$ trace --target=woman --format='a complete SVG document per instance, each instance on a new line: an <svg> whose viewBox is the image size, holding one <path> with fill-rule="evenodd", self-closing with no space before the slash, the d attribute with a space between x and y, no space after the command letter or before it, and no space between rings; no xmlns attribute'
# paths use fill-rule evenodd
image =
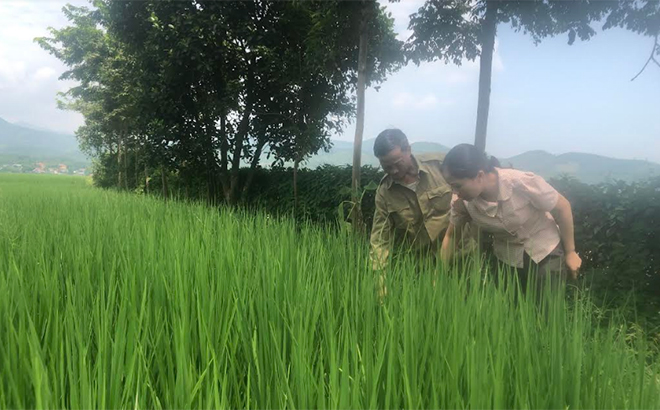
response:
<svg viewBox="0 0 660 410"><path fill-rule="evenodd" d="M547 275L554 282L563 276L565 265L573 279L577 278L577 272L581 265L581 259L575 251L573 218L570 203L541 177L529 172L499 168L499 162L493 157L488 157L471 144L462 144L455 147L446 155L442 167L443 176L452 188L457 197L452 204L450 223L442 244L441 257L445 262L451 259L456 233L465 223L472 221L481 231L492 233L494 254L499 261L516 269L523 286L530 268L538 272L537 282L542 285Z"/></svg>

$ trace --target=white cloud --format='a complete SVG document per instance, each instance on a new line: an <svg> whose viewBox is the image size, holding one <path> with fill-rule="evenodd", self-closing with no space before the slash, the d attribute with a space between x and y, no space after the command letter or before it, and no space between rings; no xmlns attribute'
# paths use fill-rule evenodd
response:
<svg viewBox="0 0 660 410"><path fill-rule="evenodd" d="M438 104L438 101L434 94L428 94L419 100L415 102L415 106L419 108L430 108Z"/></svg>
<svg viewBox="0 0 660 410"><path fill-rule="evenodd" d="M424 4L424 0L402 0L397 3L390 3L384 0L380 0L381 5L385 5L387 10L391 13L394 20L395 31L398 33L398 39L404 41L413 33L408 30L409 16L414 13Z"/></svg>
<svg viewBox="0 0 660 410"><path fill-rule="evenodd" d="M37 70L33 76L34 80L38 82L44 80L50 79L56 75L56 71L53 68L45 66L47 67L42 67Z"/></svg>
<svg viewBox="0 0 660 410"><path fill-rule="evenodd" d="M34 42L34 38L49 35L48 27L62 28L69 24L61 9L68 3L78 6L89 6L89 0L0 0L0 117L8 120L29 122L43 127L71 133L84 122L79 113L61 111L56 107L56 92L68 90L74 83L69 81L58 81L59 76L67 69L64 65Z"/></svg>
<svg viewBox="0 0 660 410"><path fill-rule="evenodd" d="M460 66L452 64L447 64L443 61L438 61L420 64L419 71L420 75L427 81L431 83L441 83L455 85L470 83L478 80L479 66L477 62L465 60Z"/></svg>
<svg viewBox="0 0 660 410"><path fill-rule="evenodd" d="M23 81L26 76L26 65L24 61L7 59L0 56L0 89L6 90L14 87Z"/></svg>
<svg viewBox="0 0 660 410"><path fill-rule="evenodd" d="M448 100L439 100L434 93L428 93L421 95L410 93L412 92L403 91L395 94L391 100L391 104L394 108L422 110L428 110L440 106L446 107L452 105L454 101Z"/></svg>
<svg viewBox="0 0 660 410"><path fill-rule="evenodd" d="M465 59L461 61L461 66L450 63L448 64L443 61L428 62L420 64L419 73L428 81L435 83L440 83L450 85L455 85L470 84L478 82L480 67L479 58L473 61ZM495 47L493 55L492 70L493 74L497 74L503 72L505 68L502 58L499 52L498 42L496 41Z"/></svg>

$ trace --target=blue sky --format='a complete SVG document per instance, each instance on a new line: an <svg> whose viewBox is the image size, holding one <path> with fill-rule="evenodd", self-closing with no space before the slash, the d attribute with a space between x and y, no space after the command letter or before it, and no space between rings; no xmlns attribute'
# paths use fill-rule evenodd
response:
<svg viewBox="0 0 660 410"><path fill-rule="evenodd" d="M612 157L646 159L660 162L660 68L651 65L636 81L630 81L648 59L653 40L621 29L601 30L589 41L567 45L567 36L547 39L536 47L529 36L514 32L509 26L499 25L496 45L489 122L487 150L494 155L510 156L538 148L556 154L568 152L589 152ZM478 62L467 62L459 67L438 62L419 66L411 65L391 76L378 92L370 89L367 94L365 128L365 138L374 138L384 127L399 127L414 141L434 141L450 146L464 142L473 142L478 90ZM401 38L406 38L407 18L422 2L405 0L391 8ZM354 129L351 125L340 139L353 139Z"/></svg>
<svg viewBox="0 0 660 410"><path fill-rule="evenodd" d="M508 26L499 26L496 44L487 148L491 154L506 157L537 148L557 154L567 152L588 152L612 157L644 159L660 162L660 68L651 65L634 83L630 81L647 59L652 46L651 39L619 29L600 31L592 40L568 46L566 36L546 40L536 47L528 36L513 32ZM466 62L460 67L437 62L408 66L391 76L377 92L371 88L367 93L365 138L373 138L385 127L399 127L414 141L434 141L448 146L473 141L477 102L478 62ZM56 107L54 95L72 85L57 79L64 70L63 65L32 42L33 37L45 35L47 26L62 27L67 23L60 10L68 2L57 0L0 0L0 117L16 122L23 121L39 126L72 133L83 121L78 113L60 111ZM400 38L407 38L408 16L423 3L418 0L404 0L394 4L384 3L393 15ZM352 140L355 132L353 123L337 139ZM85 0L68 1L77 5L88 4Z"/></svg>

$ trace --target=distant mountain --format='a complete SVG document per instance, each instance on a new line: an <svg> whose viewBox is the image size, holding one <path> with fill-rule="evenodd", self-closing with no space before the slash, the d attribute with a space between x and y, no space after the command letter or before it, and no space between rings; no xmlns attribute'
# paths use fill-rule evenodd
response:
<svg viewBox="0 0 660 410"><path fill-rule="evenodd" d="M327 153L319 153L308 160L305 166L309 168L315 168L323 164L340 165L348 165L352 164L353 158L353 143L344 141L332 140L333 148ZM449 148L440 144L429 142L415 142L411 144L412 152L419 153L442 152L449 152ZM378 167L379 163L377 159L373 154L373 147L375 139L363 140L362 147L362 165L369 165Z"/></svg>
<svg viewBox="0 0 660 410"><path fill-rule="evenodd" d="M18 155L32 157L37 159L41 157L63 157L77 160L86 159L85 155L79 150L77 141L74 136L10 123L0 117L0 153L7 155Z"/></svg>
<svg viewBox="0 0 660 410"><path fill-rule="evenodd" d="M586 183L597 183L613 179L628 181L640 180L655 176L660 176L660 164L638 160L628 160L611 158L587 153L570 153L555 155L542 151L531 151L506 159L501 159L502 165L510 165L517 169L527 170L541 175L545 178L557 177L563 174L572 176Z"/></svg>
<svg viewBox="0 0 660 410"><path fill-rule="evenodd" d="M554 155L544 151L529 151L510 158L499 158L502 165L533 172L546 178L556 177L562 175L570 175L586 183L597 183L612 179L631 181L644 179L654 176L660 176L660 164L637 160L624 160L583 153L570 153L559 155ZM309 168L315 168L322 164L341 165L352 165L352 143L344 141L333 141L333 148L327 153L320 153L312 157L305 166ZM449 148L441 144L429 142L416 142L411 144L413 153L448 152ZM363 141L362 152L362 165L380 166L373 154L373 139Z"/></svg>
<svg viewBox="0 0 660 410"><path fill-rule="evenodd" d="M556 155L543 151L529 151L510 158L501 158L502 165L533 172L547 178L555 177L563 174L570 175L586 183L596 183L612 179L628 181L638 180L660 175L660 164L637 160L624 160L583 153L571 153ZM20 157L24 160L45 161L52 158L63 162L90 163L85 155L79 151L77 139L73 136L37 128L26 123L12 124L0 118L0 160L9 162L13 158ZM309 168L315 168L323 164L338 165L351 165L353 156L353 142L333 140L333 145L329 152L322 152L310 158L303 166ZM430 142L413 142L412 147L413 153L448 152L449 148L441 144ZM378 167L379 163L373 154L374 139L363 140L362 151L362 164ZM268 166L269 162L263 155L261 162L261 166Z"/></svg>
<svg viewBox="0 0 660 410"><path fill-rule="evenodd" d="M40 131L50 132L54 132L56 131L50 129L32 124L27 122L22 121L18 121L13 123L15 125L25 128L27 128Z"/></svg>

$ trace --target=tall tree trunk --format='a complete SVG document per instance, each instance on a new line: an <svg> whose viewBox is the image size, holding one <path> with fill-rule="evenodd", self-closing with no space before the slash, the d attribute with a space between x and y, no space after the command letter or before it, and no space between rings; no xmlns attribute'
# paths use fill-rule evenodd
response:
<svg viewBox="0 0 660 410"><path fill-rule="evenodd" d="M228 157L229 143L227 138L226 123L226 112L223 112L220 118L220 134L221 142L220 146L221 150L220 177L221 182L223 190L223 195L225 200L229 201L230 186L228 172Z"/></svg>
<svg viewBox="0 0 660 410"><path fill-rule="evenodd" d="M353 167L352 168L352 199L354 204L352 215L352 221L355 231L362 231L363 225L359 191L360 189L361 167L361 156L364 126L365 100L365 94L367 69L368 25L370 2L364 1L360 26L357 92L357 109L356 130L354 140Z"/></svg>
<svg viewBox="0 0 660 410"><path fill-rule="evenodd" d="M134 149L134 162L135 160L134 169L134 187L136 190L139 185L139 155L138 150L139 152L138 146L136 141Z"/></svg>
<svg viewBox="0 0 660 410"><path fill-rule="evenodd" d="M237 130L231 164L230 188L229 197L229 203L235 205L239 199L239 177L241 153L243 149L243 143L246 138L249 131L250 121L255 97L253 88L254 78L254 66L256 62L254 55L250 60L248 71L246 86L246 101L243 114Z"/></svg>
<svg viewBox="0 0 660 410"><path fill-rule="evenodd" d="M124 177L124 184L123 188L124 190L128 190L128 163L127 159L128 155L128 148L125 139L123 146L123 165L124 173L123 171ZM123 137L126 138L126 136Z"/></svg>
<svg viewBox="0 0 660 410"><path fill-rule="evenodd" d="M297 217L298 215L299 196L298 193L298 172L300 160L297 154L295 156L293 172L293 184L294 206L294 216Z"/></svg>
<svg viewBox="0 0 660 410"><path fill-rule="evenodd" d="M266 143L266 139L262 139L264 138L258 140L253 157L251 161L250 166L247 177L242 190L242 199L243 201L247 200L247 196L253 180L263 149Z"/></svg>
<svg viewBox="0 0 660 410"><path fill-rule="evenodd" d="M211 124L207 124L206 130L208 134L207 161L207 182L208 202L211 206L216 204L216 172L217 168L216 155L213 138L214 138L215 127Z"/></svg>
<svg viewBox="0 0 660 410"><path fill-rule="evenodd" d="M120 136L118 141L117 156L117 163L118 179L117 184L118 182L118 188L122 190L123 184L123 177L124 179L123 170L123 165L122 156L123 150L122 148L123 144L123 140L121 136Z"/></svg>
<svg viewBox="0 0 660 410"><path fill-rule="evenodd" d="M162 191L163 197L166 201L168 198L168 182L165 168L166 167L162 166L161 167Z"/></svg>
<svg viewBox="0 0 660 410"><path fill-rule="evenodd" d="M497 25L497 1L487 1L485 17L482 27L481 38L480 73L479 78L479 87L478 104L475 137L475 145L480 151L485 152L487 132L491 86L492 64Z"/></svg>
<svg viewBox="0 0 660 410"><path fill-rule="evenodd" d="M146 162L145 163L144 169L145 183L145 194L149 194L149 177L148 170Z"/></svg>

